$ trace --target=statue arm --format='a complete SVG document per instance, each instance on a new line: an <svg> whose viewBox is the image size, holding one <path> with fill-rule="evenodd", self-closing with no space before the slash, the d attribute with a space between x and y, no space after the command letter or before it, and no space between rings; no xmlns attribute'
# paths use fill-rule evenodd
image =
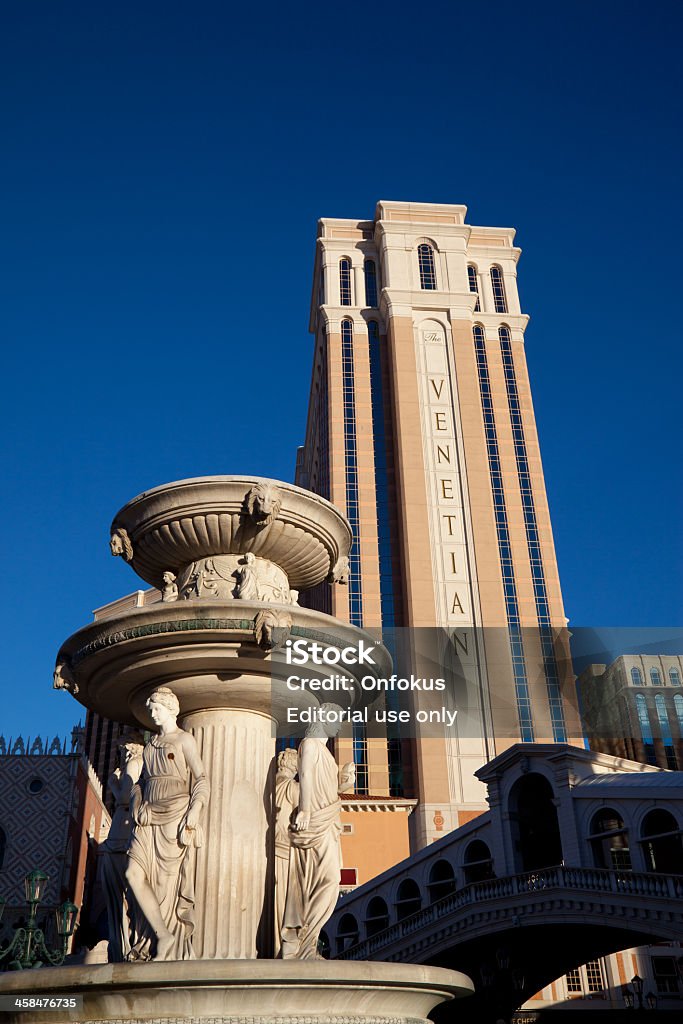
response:
<svg viewBox="0 0 683 1024"><path fill-rule="evenodd" d="M356 766L352 761L343 765L342 769L340 770L338 791L340 794L348 792L352 792L355 788L356 774Z"/></svg>
<svg viewBox="0 0 683 1024"><path fill-rule="evenodd" d="M310 823L311 809L315 767L315 744L320 741L310 738L304 738L299 749L299 763L298 767L299 785L299 809L294 822L294 830L299 831L307 829Z"/></svg>
<svg viewBox="0 0 683 1024"><path fill-rule="evenodd" d="M183 737L183 749L187 765L193 775L193 781L188 809L181 826L191 829L195 828L201 817L202 811L208 801L210 790L209 782L194 738L191 734L185 733Z"/></svg>

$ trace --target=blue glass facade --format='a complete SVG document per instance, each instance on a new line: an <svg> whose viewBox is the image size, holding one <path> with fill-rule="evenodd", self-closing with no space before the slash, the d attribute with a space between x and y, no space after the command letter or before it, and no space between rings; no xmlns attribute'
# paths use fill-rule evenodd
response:
<svg viewBox="0 0 683 1024"><path fill-rule="evenodd" d="M353 350L353 323L349 320L343 320L341 326L344 439L345 455L345 483L346 515L352 530L353 539L349 555L349 572L348 589L350 622L358 627L363 625L363 610L361 568L359 544L359 507L355 399L354 357ZM365 725L354 725L353 730L354 761L356 765L356 793L368 794L367 736Z"/></svg>
<svg viewBox="0 0 683 1024"><path fill-rule="evenodd" d="M524 653L506 507L493 404L483 328L476 324L473 329L480 394L484 424L498 546L502 577L520 732L521 742L534 742L534 731Z"/></svg>
<svg viewBox="0 0 683 1024"><path fill-rule="evenodd" d="M499 329L499 333L507 396L511 422L516 463L522 503L526 536L534 591L534 596L544 668L554 742L566 742L567 738L562 699L552 634L550 612L533 494L519 397L509 329L504 326Z"/></svg>

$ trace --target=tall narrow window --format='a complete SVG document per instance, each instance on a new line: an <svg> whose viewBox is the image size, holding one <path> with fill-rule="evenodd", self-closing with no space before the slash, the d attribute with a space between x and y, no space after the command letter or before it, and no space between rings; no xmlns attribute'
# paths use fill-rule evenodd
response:
<svg viewBox="0 0 683 1024"><path fill-rule="evenodd" d="M423 243L418 246L418 259L420 279L420 285L423 290L436 290L436 280L434 250L428 243Z"/></svg>
<svg viewBox="0 0 683 1024"><path fill-rule="evenodd" d="M670 685L675 686L681 686L681 677L678 668L670 668L669 673Z"/></svg>
<svg viewBox="0 0 683 1024"><path fill-rule="evenodd" d="M676 771L678 766L668 714L665 699L663 694L660 693L655 696L655 706L659 727L660 734L664 748L665 755L668 769Z"/></svg>
<svg viewBox="0 0 683 1024"><path fill-rule="evenodd" d="M365 290L366 294L366 305L369 307L377 307L378 303L377 281L376 268L374 260L366 259L364 263Z"/></svg>
<svg viewBox="0 0 683 1024"><path fill-rule="evenodd" d="M674 701L674 707L679 726L679 730L683 736L683 696L676 694L673 699Z"/></svg>
<svg viewBox="0 0 683 1024"><path fill-rule="evenodd" d="M349 571L348 590L350 623L361 627L363 621L363 610L360 549L359 544L359 505L355 397L355 375L353 341L353 323L345 318L341 325L345 468L345 480L346 514L352 530L353 539L349 555ZM353 737L354 761L356 765L356 794L368 795L368 760L366 726L362 723L353 725Z"/></svg>
<svg viewBox="0 0 683 1024"><path fill-rule="evenodd" d="M340 295L340 305L345 306L352 306L351 275L351 260L345 257L340 260L339 267Z"/></svg>
<svg viewBox="0 0 683 1024"><path fill-rule="evenodd" d="M472 265L468 265L468 280L470 293L476 294L477 298L475 303L474 312L480 312L481 310L480 301L478 291L477 268Z"/></svg>
<svg viewBox="0 0 683 1024"><path fill-rule="evenodd" d="M642 673L638 667L633 667L631 670L631 675L632 685L636 686L640 686L644 685L643 680Z"/></svg>
<svg viewBox="0 0 683 1024"><path fill-rule="evenodd" d="M494 301L494 308L497 313L508 313L502 270L497 265L493 265L490 270L490 275Z"/></svg>
<svg viewBox="0 0 683 1024"><path fill-rule="evenodd" d="M652 668L650 671L650 676L651 682L653 686L662 686L662 681L661 674L657 668Z"/></svg>
<svg viewBox="0 0 683 1024"><path fill-rule="evenodd" d="M636 698L636 706L639 725L647 763L652 765L656 765L656 759L653 735L645 695L639 694Z"/></svg>

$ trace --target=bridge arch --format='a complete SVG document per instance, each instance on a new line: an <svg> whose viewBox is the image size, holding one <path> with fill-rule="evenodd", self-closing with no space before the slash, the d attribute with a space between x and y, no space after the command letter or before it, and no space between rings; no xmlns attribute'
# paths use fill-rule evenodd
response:
<svg viewBox="0 0 683 1024"><path fill-rule="evenodd" d="M336 934L336 951L337 955L358 943L360 935L360 931L357 919L353 914L347 912L341 917Z"/></svg>
<svg viewBox="0 0 683 1024"><path fill-rule="evenodd" d="M364 921L365 931L366 937L370 938L382 931L389 926L390 920L389 908L385 900L379 896L373 896L368 902L365 910Z"/></svg>
<svg viewBox="0 0 683 1024"><path fill-rule="evenodd" d="M683 873L683 833L676 817L670 810L661 807L651 809L644 815L640 830L640 839L647 870L656 873Z"/></svg>
<svg viewBox="0 0 683 1024"><path fill-rule="evenodd" d="M598 809L591 808L591 816L587 836L592 856L592 866L596 868L606 868L616 870L632 870L630 831L621 813L613 807L602 807Z"/></svg>
<svg viewBox="0 0 683 1024"><path fill-rule="evenodd" d="M434 903L456 891L457 885L456 878L454 869L449 860L442 858L432 863L428 876L427 884L428 900L429 904Z"/></svg>
<svg viewBox="0 0 683 1024"><path fill-rule="evenodd" d="M508 797L508 806L510 818L516 871L521 872L542 869L562 863L563 857L562 842L558 818L555 793L551 783L544 773L530 771L521 775L511 786Z"/></svg>
<svg viewBox="0 0 683 1024"><path fill-rule="evenodd" d="M465 885L495 878L493 867L493 860L490 848L484 840L477 838L467 844L464 853L463 865L464 879Z"/></svg>
<svg viewBox="0 0 683 1024"><path fill-rule="evenodd" d="M418 912L422 906L422 892L417 882L411 877L406 877L400 883L397 890L395 900L395 912L397 921L401 921L410 916Z"/></svg>

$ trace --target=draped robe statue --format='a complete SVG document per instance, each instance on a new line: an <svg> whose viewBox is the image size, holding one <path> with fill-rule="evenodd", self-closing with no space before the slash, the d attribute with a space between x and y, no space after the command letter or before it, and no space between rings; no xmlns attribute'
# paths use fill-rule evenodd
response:
<svg viewBox="0 0 683 1024"><path fill-rule="evenodd" d="M209 786L194 737L177 726L178 700L170 689L161 686L152 693L147 703L152 718L161 730L145 747L143 755L143 771L139 783L133 790L131 805L134 827L128 851L126 878L145 919L146 928L131 949L129 959L179 960L194 958L191 941L195 917L194 884L195 850L202 845L201 813L209 797Z"/></svg>
<svg viewBox="0 0 683 1024"><path fill-rule="evenodd" d="M143 740L141 735L136 733L124 733L118 741L120 765L109 777L109 788L115 800L115 808L108 836L100 848L101 856L101 882L107 910L109 940L108 945L108 962L123 962L130 952L131 943L136 941L140 925L139 910L128 888L125 877L127 859L126 852L131 838L132 822L129 805L133 788L138 781L143 768Z"/></svg>
<svg viewBox="0 0 683 1024"><path fill-rule="evenodd" d="M290 829L294 812L299 802L299 785L295 780L298 767L298 755L295 748L287 748L279 753L277 761L277 771L275 779L275 919L274 949L276 956L280 956L282 923L284 915L289 869L291 845L291 834Z"/></svg>
<svg viewBox="0 0 683 1024"><path fill-rule="evenodd" d="M287 892L282 927L281 958L318 959L318 942L320 931L333 912L338 898L341 866L341 802L339 798L339 771L336 761L327 748L327 740L338 733L340 708L333 704L322 704L300 745L298 759L299 789L299 806L290 835L291 846ZM344 788L353 788L353 774L351 765L346 765Z"/></svg>

